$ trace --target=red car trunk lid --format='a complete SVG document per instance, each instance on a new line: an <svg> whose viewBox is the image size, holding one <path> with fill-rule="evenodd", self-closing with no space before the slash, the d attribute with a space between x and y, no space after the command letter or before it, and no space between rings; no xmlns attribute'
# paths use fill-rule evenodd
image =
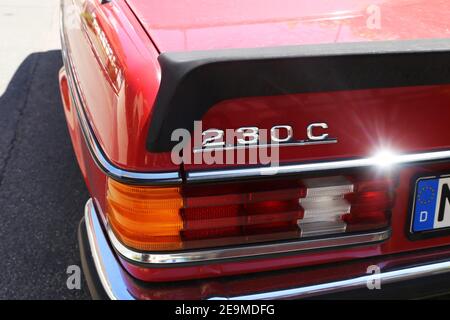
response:
<svg viewBox="0 0 450 320"><path fill-rule="evenodd" d="M214 0L201 0L193 1L187 0L167 1L149 0L145 1L133 0L126 0L156 45L160 52L202 50L250 47L271 47L276 46L360 41L435 38L446 38L450 33L447 22L450 8L445 0L401 0L391 0L387 1L371 0L312 1L304 0L271 0L262 2L257 0L230 0L226 1ZM417 22L412 26L411 21Z"/></svg>

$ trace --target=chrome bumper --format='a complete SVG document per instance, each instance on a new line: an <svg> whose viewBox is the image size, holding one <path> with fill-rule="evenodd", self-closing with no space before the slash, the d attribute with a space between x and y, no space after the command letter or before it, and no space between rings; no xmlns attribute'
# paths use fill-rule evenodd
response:
<svg viewBox="0 0 450 320"><path fill-rule="evenodd" d="M122 277L122 269L115 255L111 249L105 236L92 199L89 199L85 206L85 221L90 250L97 273L102 286L108 297L112 300L134 300L134 297L130 294Z"/></svg>
<svg viewBox="0 0 450 320"><path fill-rule="evenodd" d="M380 280L383 285L391 284L443 274L450 273L450 261L443 261L445 262L434 263L392 271L383 272L378 275L367 275L350 279L300 287L291 289L268 292L263 292L241 296L224 297L218 296L209 298L212 300L258 300L281 299L298 299L315 297L357 289L363 289L375 279ZM133 300L135 299L129 292L122 275L122 268L109 244L104 232L93 202L91 198L86 204L85 209L85 221L90 250L97 274L103 288L109 298L113 300Z"/></svg>

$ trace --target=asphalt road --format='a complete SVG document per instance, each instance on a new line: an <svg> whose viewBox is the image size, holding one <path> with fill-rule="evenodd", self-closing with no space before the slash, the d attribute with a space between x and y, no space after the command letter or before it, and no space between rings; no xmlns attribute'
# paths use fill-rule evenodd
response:
<svg viewBox="0 0 450 320"><path fill-rule="evenodd" d="M68 265L80 265L76 233L78 223L82 217L84 203L89 197L76 164L65 121L58 89L58 71L62 65L59 38L59 0L0 0L0 299L84 299L89 297L84 279L79 290L69 290L66 285Z"/></svg>
<svg viewBox="0 0 450 320"><path fill-rule="evenodd" d="M58 89L58 71L62 65L61 54L59 50L31 54L22 63L13 76L0 100L0 299L85 299L89 297L84 278L80 290L69 290L66 284L67 278L66 269L71 265L81 266L79 256L76 233L78 223L82 217L84 204L89 197L74 156L65 121Z"/></svg>

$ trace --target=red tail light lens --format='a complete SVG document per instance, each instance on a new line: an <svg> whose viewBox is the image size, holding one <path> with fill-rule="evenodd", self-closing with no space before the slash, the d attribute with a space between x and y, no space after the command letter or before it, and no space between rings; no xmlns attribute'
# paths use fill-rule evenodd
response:
<svg viewBox="0 0 450 320"><path fill-rule="evenodd" d="M110 181L108 190L109 218L113 229L119 238L132 248L150 250L169 250L201 248L289 240L379 229L388 227L390 223L390 210L393 206L395 181L389 178L359 177L351 175L263 182L253 182L234 184L185 186L183 189L169 188L167 192L163 188L137 187L126 187ZM164 195L165 199L159 199L158 194Z"/></svg>

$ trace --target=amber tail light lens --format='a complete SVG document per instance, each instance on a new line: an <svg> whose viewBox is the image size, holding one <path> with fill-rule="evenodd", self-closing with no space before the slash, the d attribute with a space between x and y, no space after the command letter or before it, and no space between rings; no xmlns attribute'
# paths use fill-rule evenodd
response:
<svg viewBox="0 0 450 320"><path fill-rule="evenodd" d="M180 188L163 188L143 187L127 185L119 183L111 179L108 179L107 191L108 217L110 223L117 237L127 246L140 250L174 250L182 248L180 233L183 228L183 223L179 211L183 205L183 200L180 194Z"/></svg>
<svg viewBox="0 0 450 320"><path fill-rule="evenodd" d="M186 186L178 188L161 188L126 185L109 179L107 187L108 220L117 238L126 246L142 251L162 251L205 248L299 239L335 235L342 235L353 232L369 231L388 227L390 223L390 212L394 199L395 180L388 177L349 176L340 176L231 184L226 184Z"/></svg>

